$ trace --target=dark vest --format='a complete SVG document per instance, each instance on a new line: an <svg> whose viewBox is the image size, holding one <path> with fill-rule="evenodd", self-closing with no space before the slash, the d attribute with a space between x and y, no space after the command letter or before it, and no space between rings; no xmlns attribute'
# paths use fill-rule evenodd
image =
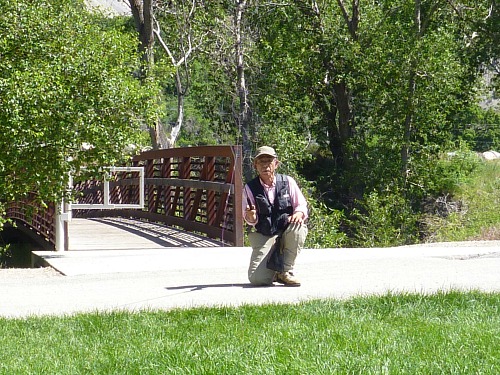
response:
<svg viewBox="0 0 500 375"><path fill-rule="evenodd" d="M291 202L288 180L285 175L279 174L275 174L275 197L274 204L271 205L258 176L250 181L248 185L255 199L258 221L255 227L258 233L271 236L276 234L284 230L288 221L288 217L293 214L293 208Z"/></svg>

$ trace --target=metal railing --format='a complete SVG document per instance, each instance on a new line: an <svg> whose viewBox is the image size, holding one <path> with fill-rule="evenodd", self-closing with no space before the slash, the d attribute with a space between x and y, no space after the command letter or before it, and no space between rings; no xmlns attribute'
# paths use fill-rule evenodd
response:
<svg viewBox="0 0 500 375"><path fill-rule="evenodd" d="M41 205L36 198L38 193L32 192L28 196L21 200L7 204L6 211L6 216L24 226L39 238L44 239L47 243L47 247L55 247L56 241L56 224L57 210L55 204L49 203L46 207Z"/></svg>
<svg viewBox="0 0 500 375"><path fill-rule="evenodd" d="M82 195L78 197L76 202L71 202L66 205L69 212L76 209L91 210L96 209L141 209L145 206L144 191L144 167L109 167L104 169L104 175L102 181L103 192L102 197L102 203L100 197L97 201L100 203L96 203L95 199L84 203L78 203L82 198L84 192L75 188L74 181L74 176L71 176L70 181L70 189L74 191L78 190L82 193ZM122 203L120 188L115 191L114 197L111 196L110 191L110 185L113 186L114 180L119 180L120 182L137 180L138 192L138 202L130 201L130 200L126 203ZM79 187L87 185L88 181L79 183ZM114 203L112 198L116 199L117 195L120 201L119 203ZM138 178L133 178L130 174L134 174L138 172ZM115 174L118 172L126 172L119 175ZM94 179L90 181L95 182L99 180ZM117 185L115 182L115 189Z"/></svg>
<svg viewBox="0 0 500 375"><path fill-rule="evenodd" d="M236 246L243 246L242 191L242 152L240 146L202 146L146 151L132 158L131 168L118 168L111 170L106 182L98 179L74 180L73 189L80 193L68 208L79 210L71 212L69 217L88 217L121 216L162 223L205 235L211 238ZM28 223L50 242L56 245L56 233L57 210L53 204L49 208L50 216L40 208L31 209L31 215L26 212L30 199L10 205L6 216ZM141 191L141 180L137 167L144 167L144 192ZM131 209L126 206L141 204L141 195L144 196L144 207L140 209ZM41 216L47 218L43 224L39 224ZM98 210L96 205L102 205Z"/></svg>

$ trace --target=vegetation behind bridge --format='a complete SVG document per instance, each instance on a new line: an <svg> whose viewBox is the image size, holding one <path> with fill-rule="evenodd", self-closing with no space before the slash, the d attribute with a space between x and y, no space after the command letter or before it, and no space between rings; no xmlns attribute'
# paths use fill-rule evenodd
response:
<svg viewBox="0 0 500 375"><path fill-rule="evenodd" d="M123 148L130 142L141 146L220 144L243 144L246 179L251 175L250 156L254 147L264 144L275 146L282 161L281 171L295 176L305 190L311 207L309 247L362 246L390 246L430 240L498 238L498 164L484 164L473 153L500 148L500 116L494 104L499 51L498 6L494 1L385 0L376 2L296 1L289 5L262 1L194 2L195 7L185 8L186 1L160 2L140 14L152 16L110 19L86 12L82 2L2 0L0 53L4 62L0 68L0 141L3 151L0 157L0 200L6 202L36 188L45 202L61 196L67 182L67 172L89 164L110 164L124 158ZM482 77L492 77L487 87Z"/></svg>

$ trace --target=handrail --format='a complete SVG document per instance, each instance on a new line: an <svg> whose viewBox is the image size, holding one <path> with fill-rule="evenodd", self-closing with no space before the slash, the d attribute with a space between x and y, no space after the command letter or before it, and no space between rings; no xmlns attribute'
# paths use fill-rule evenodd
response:
<svg viewBox="0 0 500 375"><path fill-rule="evenodd" d="M56 212L56 208L54 204L50 203L45 207L41 205L37 199L37 193L31 192L22 200L15 202L11 202L6 205L6 217L24 225L39 238L43 238L47 243L48 247L55 247L56 241L56 232L55 228Z"/></svg>
<svg viewBox="0 0 500 375"><path fill-rule="evenodd" d="M194 147L178 148L146 151L132 158L132 167L145 167L144 188L145 201L143 209L85 210L74 211L72 217L123 216L164 223L167 225L176 226L188 231L193 231L235 246L243 246L242 183L242 153L241 146L200 146ZM31 204L29 200L9 205L7 216L28 223L51 243L55 245L56 241L55 228L55 207L52 203L46 211L39 207L29 210L25 209ZM116 171L113 181L109 181L109 204L133 204L139 201L140 190L136 175L126 171ZM83 194L72 203L80 204L104 204L103 183L96 180L75 182L74 188ZM43 224L38 222L45 217Z"/></svg>
<svg viewBox="0 0 500 375"><path fill-rule="evenodd" d="M127 208L143 208L145 203L144 198L144 167L113 167L104 168L106 172L102 180L104 190L102 203L75 203L71 202L66 205L69 212L76 209L104 209ZM127 185L135 184L139 187L138 202L129 202L125 204L115 204L111 203L110 188L110 176L116 172L127 172L126 176L134 172L138 173L139 175L138 179L133 179L139 181L132 181L132 179L122 180L128 182ZM74 176L70 176L70 188L74 191Z"/></svg>
<svg viewBox="0 0 500 375"><path fill-rule="evenodd" d="M177 148L147 151L133 157L132 162L133 167L145 167L145 206L144 210L118 209L108 212L92 211L81 213L74 213L74 217L123 216L138 218L183 228L184 230L197 232L236 246L243 246L242 191L242 152L240 146L200 146L196 147ZM137 186L125 172L110 183L110 193L112 201L121 204L128 204L130 200L137 201L138 195ZM85 203L101 203L103 197L99 186L87 183L80 187L82 191L86 190Z"/></svg>

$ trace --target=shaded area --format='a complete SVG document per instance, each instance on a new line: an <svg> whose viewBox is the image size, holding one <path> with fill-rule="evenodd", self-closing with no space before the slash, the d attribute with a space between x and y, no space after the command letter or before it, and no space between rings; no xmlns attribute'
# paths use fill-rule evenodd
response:
<svg viewBox="0 0 500 375"><path fill-rule="evenodd" d="M186 232L163 224L156 223L134 219L118 217L110 217L106 218L93 218L89 220L110 225L148 239L160 245L167 247L220 247L225 245L222 242L190 232Z"/></svg>
<svg viewBox="0 0 500 375"><path fill-rule="evenodd" d="M31 268L31 251L39 248L39 245L28 235L22 230L14 227L10 225L6 225L0 233L0 268Z"/></svg>
<svg viewBox="0 0 500 375"><path fill-rule="evenodd" d="M186 285L169 287L165 287L165 289L170 290L181 290L192 291L203 290L209 288L234 288L232 287L239 288L268 288L276 286L281 286L279 285L266 285L258 286L248 283L236 283L232 284L228 283L226 284L208 284L190 285Z"/></svg>

